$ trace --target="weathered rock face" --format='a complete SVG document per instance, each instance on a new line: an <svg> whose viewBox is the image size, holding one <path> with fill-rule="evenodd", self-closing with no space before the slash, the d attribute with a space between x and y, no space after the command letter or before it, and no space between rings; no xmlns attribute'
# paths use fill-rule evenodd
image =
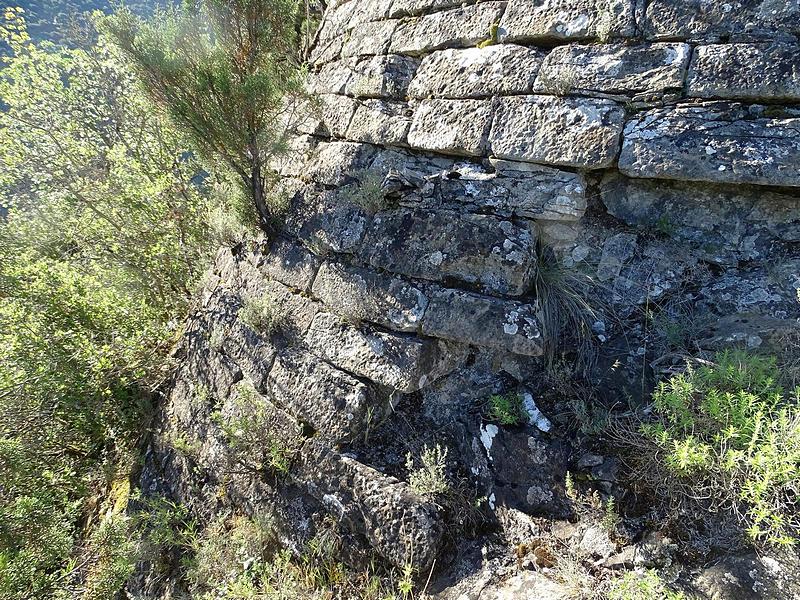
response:
<svg viewBox="0 0 800 600"><path fill-rule="evenodd" d="M145 473L146 490L174 496L203 516L233 506L247 511L270 505L289 545L299 547L331 518L356 549L403 567L410 554L424 573L436 561L443 578L431 585L444 598L558 597L563 592L541 573L516 576L494 590L482 576L487 565L515 559L484 556L487 537L475 541L476 557L466 571L440 551L457 517L411 489L405 455L441 442L450 448L450 466L480 499L500 537L521 542L539 534L534 515L564 515L564 481L569 450L546 398L540 358L564 332L553 324L553 309L584 311L599 360L592 374L609 396L641 393L642 380L625 381L624 372L641 374L660 339L642 313L694 326L703 351L733 343L762 348L777 331L796 329L800 311L800 0L485 0L339 0L330 3L311 55L309 88L318 100L292 142L291 153L274 164L291 209L281 236L271 243L249 242L221 252L177 353L181 365L158 419ZM282 477L244 470L218 422L236 413L242 386L251 386L272 431L290 446L293 459ZM531 418L514 429L487 422L480 413L490 395L519 391ZM280 317L268 334L239 317L253 297L266 299ZM581 530L579 540L600 550L598 560L629 564L605 536ZM611 488L613 460L584 464L600 490ZM188 457L170 444L179 435L197 443L197 454ZM559 348L571 362L574 348Z"/></svg>

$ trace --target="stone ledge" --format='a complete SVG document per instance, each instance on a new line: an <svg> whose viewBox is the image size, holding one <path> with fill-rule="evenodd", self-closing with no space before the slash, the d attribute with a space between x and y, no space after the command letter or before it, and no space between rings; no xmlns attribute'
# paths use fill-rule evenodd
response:
<svg viewBox="0 0 800 600"><path fill-rule="evenodd" d="M391 40L391 52L396 54L419 55L436 50L450 47L454 48L475 46L481 41L489 39L491 26L499 21L505 7L505 2L497 2L493 1L476 4L456 9L433 13L401 21Z"/></svg>
<svg viewBox="0 0 800 600"><path fill-rule="evenodd" d="M277 239L269 249L269 253L264 255L257 266L261 273L287 286L305 292L309 291L320 264L320 260L298 243L284 239Z"/></svg>
<svg viewBox="0 0 800 600"><path fill-rule="evenodd" d="M526 292L535 271L535 237L531 230L493 216L462 214L448 210L432 211L400 209L376 215L363 245L360 256L365 263L396 273L433 281L444 281L453 279L480 286L499 294L519 295Z"/></svg>
<svg viewBox="0 0 800 600"><path fill-rule="evenodd" d="M615 37L631 37L635 34L634 11L634 0L512 0L500 23L500 39L505 42L522 41L549 42L561 42L567 40L605 39Z"/></svg>
<svg viewBox="0 0 800 600"><path fill-rule="evenodd" d="M316 279L312 292L327 306L351 320L359 321L366 320L402 332L413 332L418 330L429 300L417 287L401 279L379 274L371 270L345 266L334 263L324 263Z"/></svg>
<svg viewBox="0 0 800 600"><path fill-rule="evenodd" d="M527 356L540 356L543 352L543 341L535 311L535 307L531 305L473 294L457 290L432 290L430 303L423 322L423 334L482 347L493 348Z"/></svg>
<svg viewBox="0 0 800 600"><path fill-rule="evenodd" d="M728 99L735 100L800 102L800 44L731 44L700 46L696 49L689 73L687 94L691 97Z"/></svg>
<svg viewBox="0 0 800 600"><path fill-rule="evenodd" d="M535 85L535 91L539 93L563 95L569 93L585 95L599 94L621 95L629 98L646 92L649 96L659 96L668 90L682 89L691 50L689 44L675 43L657 43L648 45L632 46L620 44L587 46L583 45L573 45L557 47L548 54L541 67Z"/></svg>
<svg viewBox="0 0 800 600"><path fill-rule="evenodd" d="M339 368L402 393L412 393L453 370L466 357L461 350L438 340L423 339L364 328L356 328L330 313L318 313L306 335L305 341L311 351Z"/></svg>
<svg viewBox="0 0 800 600"><path fill-rule="evenodd" d="M537 72L544 56L543 51L510 44L488 46L484 48L452 49L432 53L423 59L408 89L409 96L416 99L437 98L451 98L458 99L483 98L500 95L531 93Z"/></svg>
<svg viewBox="0 0 800 600"><path fill-rule="evenodd" d="M613 101L603 99L575 98L563 98L536 95L499 98L489 138L493 154L498 158L588 169L597 169L611 166L617 158L625 111Z"/></svg>
<svg viewBox="0 0 800 600"><path fill-rule="evenodd" d="M369 22L361 24L350 34L350 38L344 43L341 52L342 58L361 56L369 56L386 54L399 22L395 20L381 21ZM339 36L344 32L340 31Z"/></svg>
<svg viewBox="0 0 800 600"><path fill-rule="evenodd" d="M800 183L800 111L786 111L787 118L768 118L769 110L764 107L746 107L734 104L709 103L704 105L694 105L646 112L626 125L619 167L624 174L634 177L798 187Z"/></svg>
<svg viewBox="0 0 800 600"><path fill-rule="evenodd" d="M473 156L480 156L484 154L487 146L487 135L492 116L492 100L435 100L423 100L416 106L412 123L408 136L408 144L414 148L450 154Z"/></svg>

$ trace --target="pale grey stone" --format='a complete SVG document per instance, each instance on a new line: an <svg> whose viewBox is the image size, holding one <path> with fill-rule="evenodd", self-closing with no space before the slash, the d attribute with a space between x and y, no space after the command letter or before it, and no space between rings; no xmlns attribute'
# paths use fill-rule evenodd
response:
<svg viewBox="0 0 800 600"><path fill-rule="evenodd" d="M292 414L310 425L322 435L337 444L351 442L359 438L369 425L369 419L373 416L377 424L385 413L389 403L387 398L381 400L376 392L357 379L333 367L312 354L301 351L287 351L278 355L268 377L267 388L276 402Z"/></svg>
<svg viewBox="0 0 800 600"><path fill-rule="evenodd" d="M769 101L800 102L800 45L779 43L767 44L742 44L701 45L696 49L689 73L687 94L691 97L733 99L752 101Z"/></svg>
<svg viewBox="0 0 800 600"><path fill-rule="evenodd" d="M509 193L506 205L514 214L535 219L558 221L576 221L582 218L587 208L586 191L587 187L584 175L528 163L508 161L497 159L489 159L492 165L501 177L496 180L497 184L507 189Z"/></svg>
<svg viewBox="0 0 800 600"><path fill-rule="evenodd" d="M310 290L312 283L320 264L320 260L301 245L293 241L283 239L279 239L273 242L268 254L264 255L258 266L259 270L265 275L280 282L289 287L306 292Z"/></svg>
<svg viewBox="0 0 800 600"><path fill-rule="evenodd" d="M408 142L411 147L450 154L480 156L485 151L488 129L491 123L492 105L491 100L436 100L424 100L415 106L412 124L408 136Z"/></svg>
<svg viewBox="0 0 800 600"><path fill-rule="evenodd" d="M561 98L535 95L500 98L489 137L493 154L500 158L590 169L603 168L613 164L619 151L619 140L624 119L624 110L613 101L602 99Z"/></svg>
<svg viewBox="0 0 800 600"><path fill-rule="evenodd" d="M748 183L763 185L800 186L800 115L777 118L762 116L766 111L761 107L746 107L721 103L709 103L702 105L655 110L643 114L626 125L619 165L622 172L630 176L715 182Z"/></svg>
<svg viewBox="0 0 800 600"><path fill-rule="evenodd" d="M390 9L393 0L359 0L356 4L352 17L348 24L348 28L357 32L364 24L389 17Z"/></svg>
<svg viewBox="0 0 800 600"><path fill-rule="evenodd" d="M530 229L493 216L463 214L453 211L433 211L400 209L377 214L362 247L361 256L364 261L375 267L410 276L435 281L454 279L483 287L496 293L518 295L526 293L535 270L535 238Z"/></svg>
<svg viewBox="0 0 800 600"><path fill-rule="evenodd" d="M500 24L500 37L504 42L521 40L530 41L553 41L595 39L605 41L613 37L631 37L635 32L633 0L515 0L510 2Z"/></svg>
<svg viewBox="0 0 800 600"><path fill-rule="evenodd" d="M324 64L317 73L311 73L308 78L307 88L310 93L315 94L330 94L345 95L348 83L353 75L353 64L355 59L344 59Z"/></svg>
<svg viewBox="0 0 800 600"><path fill-rule="evenodd" d="M363 326L358 328L329 313L318 313L306 335L305 341L311 351L339 368L403 393L412 393L451 371L464 359L465 355L462 350L440 341L422 339L415 337L369 329Z"/></svg>
<svg viewBox="0 0 800 600"><path fill-rule="evenodd" d="M463 4L465 0L393 0L390 12L390 17L416 16L428 12L434 12L434 11L457 7Z"/></svg>
<svg viewBox="0 0 800 600"><path fill-rule="evenodd" d="M574 94L591 95L597 93L630 96L643 93L659 95L667 91L682 88L691 50L689 44L677 43L658 43L646 45L634 46L619 44L586 46L574 44L555 48L547 55L540 69L535 85L535 92L561 95Z"/></svg>
<svg viewBox="0 0 800 600"><path fill-rule="evenodd" d="M283 178L295 178L299 177L305 173L305 166L310 159L319 141L316 137L308 135L296 135L288 139L286 151L273 157L269 164L270 169L272 169Z"/></svg>
<svg viewBox="0 0 800 600"><path fill-rule="evenodd" d="M470 47L490 38L490 27L498 22L505 6L505 2L483 2L461 8L428 14L420 17L402 20L398 26L391 40L391 53L418 55L435 50L450 47Z"/></svg>
<svg viewBox="0 0 800 600"><path fill-rule="evenodd" d="M646 35L653 39L670 39L715 40L732 35L739 34L763 35L773 38L778 32L795 33L800 32L800 0L734 0L728 1L686 0L652 0L648 5L642 20L642 27Z"/></svg>
<svg viewBox="0 0 800 600"><path fill-rule="evenodd" d="M351 320L359 321L366 320L400 331L414 332L418 330L428 304L428 299L418 288L401 279L380 274L374 271L332 263L325 263L316 278L312 292L328 307Z"/></svg>
<svg viewBox="0 0 800 600"><path fill-rule="evenodd" d="M432 53L424 58L408 90L410 98L479 98L505 94L519 94L532 92L536 75L544 55L540 50L509 44L487 46L483 48L450 49Z"/></svg>
<svg viewBox="0 0 800 600"><path fill-rule="evenodd" d="M319 144L307 167L306 177L315 182L324 185L336 186L344 184L351 178L353 173L367 169L376 156L378 150L374 145L350 142L332 142Z"/></svg>
<svg viewBox="0 0 800 600"><path fill-rule="evenodd" d="M398 21L393 20L362 23L349 33L349 37L342 47L341 57L380 55L385 54L394 35L395 29L398 25Z"/></svg>
<svg viewBox="0 0 800 600"><path fill-rule="evenodd" d="M287 220L286 231L297 237L317 254L325 255L331 252L353 254L359 249L371 218L363 209L347 201L339 190L319 193L303 205L295 207Z"/></svg>
<svg viewBox="0 0 800 600"><path fill-rule="evenodd" d="M418 59L399 55L390 55L386 56L377 56L359 59L351 68L351 77L346 81L345 93L352 96L402 99L406 96L406 92L419 64Z"/></svg>
<svg viewBox="0 0 800 600"><path fill-rule="evenodd" d="M544 341L539 327L535 306L512 301L506 301L456 290L439 290L430 292L431 300L423 322L423 334L482 347L498 349L521 355L538 356L542 354Z"/></svg>
<svg viewBox="0 0 800 600"><path fill-rule="evenodd" d="M333 517L365 537L378 554L395 566L401 568L408 563L410 555L414 557L414 563L423 573L430 569L437 555L442 535L442 527L436 507L412 493L408 485L328 448L318 440L310 440L304 447L298 464L291 474L295 482L318 500Z"/></svg>
<svg viewBox="0 0 800 600"><path fill-rule="evenodd" d="M395 102L376 99L357 101L357 107L347 132L347 138L355 141L386 145L405 145L411 122L411 111L407 103Z"/></svg>
<svg viewBox="0 0 800 600"><path fill-rule="evenodd" d="M325 135L338 138L346 138L347 130L356 108L356 101L346 96L331 94L321 94L314 99L314 112L320 116L321 127L312 129L303 124L300 131L305 134L318 135Z"/></svg>

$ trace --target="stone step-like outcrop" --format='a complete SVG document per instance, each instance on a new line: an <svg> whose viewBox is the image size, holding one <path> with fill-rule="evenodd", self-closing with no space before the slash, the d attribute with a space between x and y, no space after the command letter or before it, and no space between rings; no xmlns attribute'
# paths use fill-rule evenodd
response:
<svg viewBox="0 0 800 600"><path fill-rule="evenodd" d="M500 23L500 36L503 41L548 42L595 39L606 40L612 37L629 37L635 33L634 0L516 0L511 2Z"/></svg>
<svg viewBox="0 0 800 600"><path fill-rule="evenodd" d="M619 165L621 171L628 176L730 183L747 183L778 186L800 186L800 111L787 111L786 116L770 117L770 111L760 108L749 109L742 105L712 104L683 107L672 110L663 109L645 113L626 125L624 140Z"/></svg>

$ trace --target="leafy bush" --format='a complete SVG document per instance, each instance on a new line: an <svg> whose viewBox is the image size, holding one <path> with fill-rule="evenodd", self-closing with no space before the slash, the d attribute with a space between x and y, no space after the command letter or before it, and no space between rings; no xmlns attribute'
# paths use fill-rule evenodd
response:
<svg viewBox="0 0 800 600"><path fill-rule="evenodd" d="M252 296L248 295L244 297L243 305L238 314L239 319L246 325L255 331L262 334L268 335L272 334L279 325L282 318L268 296Z"/></svg>
<svg viewBox="0 0 800 600"><path fill-rule="evenodd" d="M676 375L659 385L653 396L656 420L641 426L642 439L651 447L639 448L640 475L649 479L652 487L672 504L685 506L699 503L706 510L730 515L745 526L751 541L782 545L796 544L800 530L800 521L796 505L800 484L800 389L787 395L779 384L779 373L772 358L749 355L739 351L727 351L717 355L713 363L689 366L685 373Z"/></svg>
<svg viewBox="0 0 800 600"><path fill-rule="evenodd" d="M93 46L67 49L32 43L20 11L4 11L0 38L12 51L0 72L0 204L9 211L0 226L0 482L0 596L7 599L53 596L77 576L72 558L87 550L78 541L80 521L94 522L89 496L102 496L136 444L149 408L150 391L166 375L164 355L178 332L177 323L188 305L193 280L204 270L211 250L204 223L211 204L195 183L200 168L173 127L158 117L103 35ZM121 557L97 554L109 568L97 570L91 583L103 595L119 580L127 567ZM119 541L121 530L108 525L96 535Z"/></svg>

